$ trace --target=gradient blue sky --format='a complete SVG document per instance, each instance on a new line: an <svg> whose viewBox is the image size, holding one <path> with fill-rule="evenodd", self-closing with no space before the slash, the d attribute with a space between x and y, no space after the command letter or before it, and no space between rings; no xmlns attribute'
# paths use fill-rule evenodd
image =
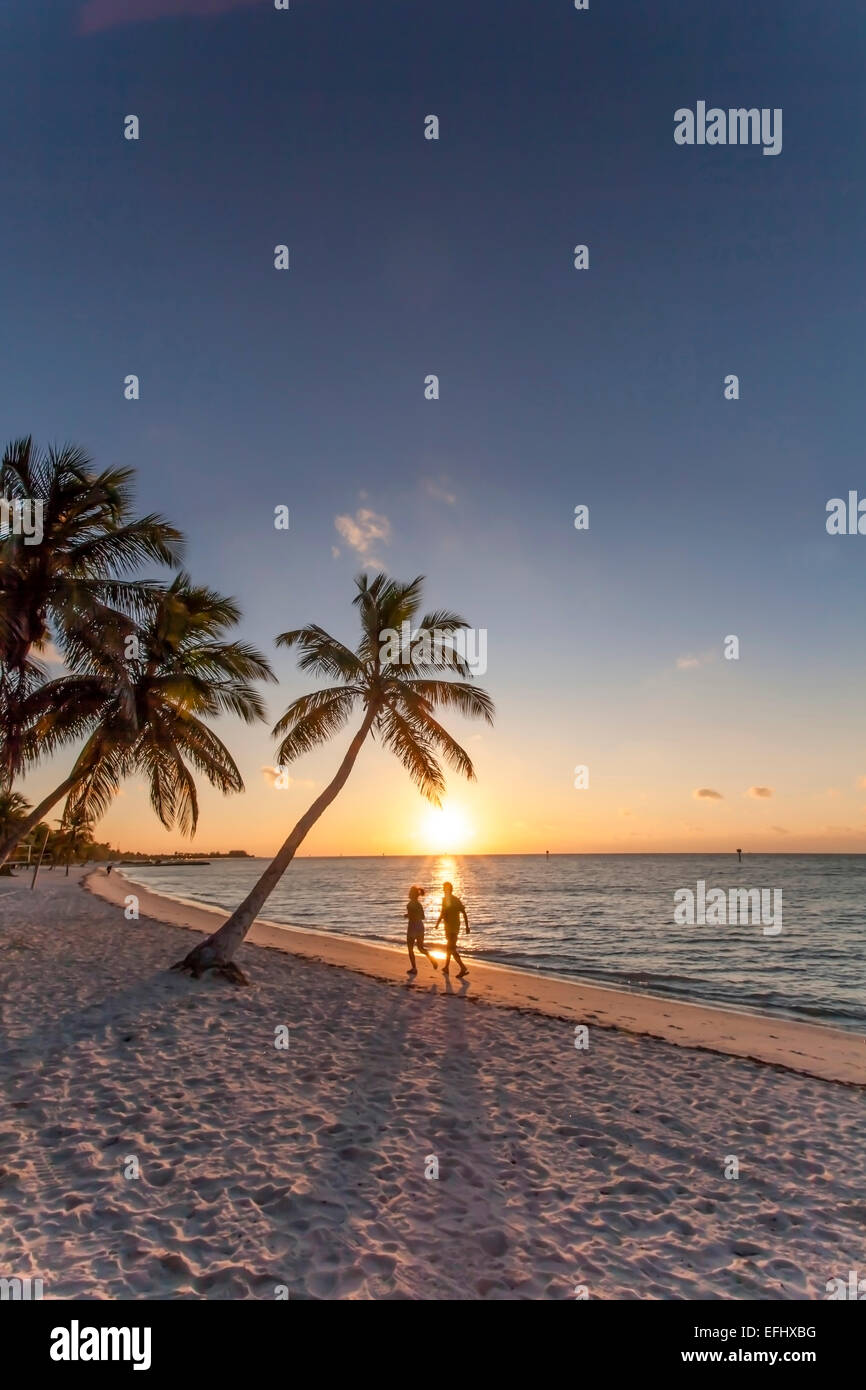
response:
<svg viewBox="0 0 866 1390"><path fill-rule="evenodd" d="M466 850L864 849L866 842L862 596L866 538L827 536L826 500L862 488L864 41L863 9L804 3L605 3L577 13L568 0L293 2L287 14L266 1L176 0L167 19L163 0L56 0L47 8L8 0L0 17L3 205L0 270L5 326L0 395L4 435L81 442L99 463L136 467L141 509L162 509L188 532L191 572L241 599L245 635L270 651L273 634L308 618L351 636L351 578L371 555L401 578L424 572L431 606L453 606L489 633L486 684L500 708L495 731L456 727L478 762L478 786L451 784L465 833L444 844L402 769L368 748L350 786L306 845L312 853ZM337 746L300 764L289 792L275 792L261 771L274 761L268 732L225 725L250 790L228 802L205 793L198 846L271 850L337 761ZM673 111L697 104L783 108L783 152L675 145ZM131 784L100 832L128 847L174 848ZM390 538L359 554L334 523L364 508L389 521ZM305 685L283 652L274 715ZM31 796L46 789L59 768L45 767L26 784ZM291 271L273 270L273 246L291 246ZM741 637L740 662L720 658L727 633ZM141 401L123 400L123 377L141 376ZM291 507L291 532L273 530L273 507ZM573 270L574 244L590 245L590 271ZM574 504L590 505L590 531L573 530ZM574 764L590 765L590 791L573 790ZM140 116L141 141L123 140L125 114ZM440 375L441 400L424 401L426 374ZM741 400L723 399L723 378L739 375ZM441 119L439 142L422 138L428 112Z"/></svg>

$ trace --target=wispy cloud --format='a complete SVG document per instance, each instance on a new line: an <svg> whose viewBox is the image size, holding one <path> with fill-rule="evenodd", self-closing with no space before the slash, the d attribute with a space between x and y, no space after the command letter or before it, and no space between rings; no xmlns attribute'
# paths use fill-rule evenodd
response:
<svg viewBox="0 0 866 1390"><path fill-rule="evenodd" d="M270 786L274 787L278 790L288 790L288 776L284 777L281 782L277 786L280 775L280 769L272 766L262 766L261 771L264 781Z"/></svg>
<svg viewBox="0 0 866 1390"><path fill-rule="evenodd" d="M262 766L261 772L265 782L278 791L287 791L294 788L312 788L317 784L313 781L290 778L285 768L281 769L273 766Z"/></svg>
<svg viewBox="0 0 866 1390"><path fill-rule="evenodd" d="M686 654L677 658L675 667L679 670L686 670L699 668L711 663L716 659L717 653L713 651L707 651L697 654Z"/></svg>
<svg viewBox="0 0 866 1390"><path fill-rule="evenodd" d="M770 828L776 833L783 836L791 833L784 827L774 825Z"/></svg>
<svg viewBox="0 0 866 1390"><path fill-rule="evenodd" d="M748 789L747 795L754 798L769 798L773 796L773 789L768 787L758 786L753 786Z"/></svg>
<svg viewBox="0 0 866 1390"><path fill-rule="evenodd" d="M368 508L359 508L354 515L340 515L335 518L335 527L346 543L359 554L368 566L381 567L382 562L373 555L373 550L380 543L386 543L390 540L391 526L388 518Z"/></svg>
<svg viewBox="0 0 866 1390"><path fill-rule="evenodd" d="M455 506L457 499L456 495L450 488L444 479L425 479L423 483L424 492L432 499L443 502L450 506Z"/></svg>
<svg viewBox="0 0 866 1390"><path fill-rule="evenodd" d="M86 0L79 13L79 28L81 32L91 33L123 25L187 16L192 17L215 17L236 9L265 4L265 0Z"/></svg>
<svg viewBox="0 0 866 1390"><path fill-rule="evenodd" d="M722 794L716 790L711 788L697 788L693 794L696 799L702 799L719 800L724 799Z"/></svg>

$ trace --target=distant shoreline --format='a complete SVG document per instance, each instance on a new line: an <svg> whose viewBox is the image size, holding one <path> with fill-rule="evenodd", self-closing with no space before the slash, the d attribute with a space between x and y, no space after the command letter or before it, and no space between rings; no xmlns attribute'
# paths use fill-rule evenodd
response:
<svg viewBox="0 0 866 1390"><path fill-rule="evenodd" d="M298 853L295 858L322 860L379 860L383 858L396 860L452 858L457 859L542 858L657 858L662 857L704 859L716 858L728 860L736 857L736 850L688 851L550 851L549 855L545 851L483 852L449 851L424 851L398 853L321 855ZM749 850L743 849L743 858L779 858L792 859L815 858L866 858L866 851L793 851ZM202 857L223 862L248 863L259 860L271 861L279 847L275 846L272 851L238 856L222 853L210 854ZM161 860L162 864L179 864L186 861L181 857L168 854ZM142 861L126 861L127 867L146 862ZM155 859L159 856L155 854L146 858ZM119 859L111 862L121 864Z"/></svg>

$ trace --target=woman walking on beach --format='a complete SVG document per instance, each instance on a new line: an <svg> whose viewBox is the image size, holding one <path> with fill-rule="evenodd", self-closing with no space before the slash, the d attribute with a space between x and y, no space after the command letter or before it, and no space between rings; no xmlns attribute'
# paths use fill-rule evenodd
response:
<svg viewBox="0 0 866 1390"><path fill-rule="evenodd" d="M427 957L434 970L438 969L437 965L430 955L424 944L424 923L425 915L420 899L424 892L422 888L413 885L409 891L409 897L406 913L408 919L407 932L407 947L410 960L410 968L406 973L410 975L417 974L414 951L415 947Z"/></svg>

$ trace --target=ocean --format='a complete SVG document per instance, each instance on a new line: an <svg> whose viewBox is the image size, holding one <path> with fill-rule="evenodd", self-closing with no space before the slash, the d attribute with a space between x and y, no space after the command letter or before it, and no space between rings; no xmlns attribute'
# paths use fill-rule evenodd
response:
<svg viewBox="0 0 866 1390"><path fill-rule="evenodd" d="M296 858L261 914L268 920L394 944L404 943L406 890L414 883L425 887L428 937L438 914L442 882L449 878L467 907L471 930L466 954L531 971L576 978L672 998L713 1003L860 1030L866 1025L866 855L745 855L740 865L734 855L610 855L567 855ZM231 910L241 901L268 861L215 859L207 867L125 866L121 872L157 892ZM675 892L688 889L697 896L698 881L713 889L749 888L781 893L781 932L765 932L760 922L680 925L675 920Z"/></svg>

